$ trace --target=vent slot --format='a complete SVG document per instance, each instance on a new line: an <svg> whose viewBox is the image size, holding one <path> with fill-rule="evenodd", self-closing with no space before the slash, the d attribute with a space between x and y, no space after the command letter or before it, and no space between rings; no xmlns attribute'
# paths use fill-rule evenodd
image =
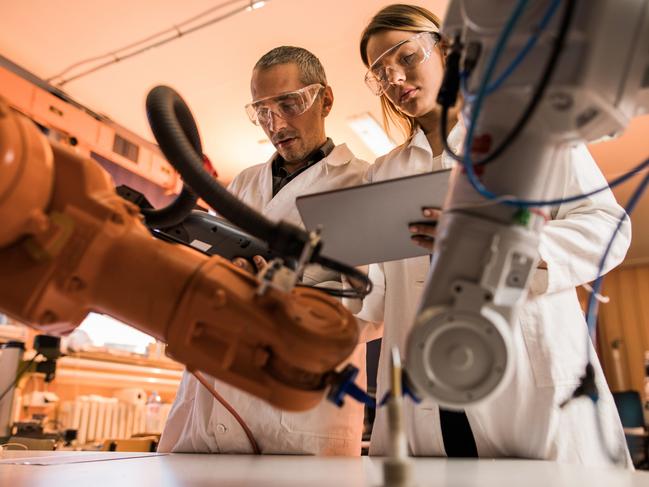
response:
<svg viewBox="0 0 649 487"><path fill-rule="evenodd" d="M113 146L113 151L118 154L136 163L138 162L139 150L139 146L131 142L117 134L115 134Z"/></svg>

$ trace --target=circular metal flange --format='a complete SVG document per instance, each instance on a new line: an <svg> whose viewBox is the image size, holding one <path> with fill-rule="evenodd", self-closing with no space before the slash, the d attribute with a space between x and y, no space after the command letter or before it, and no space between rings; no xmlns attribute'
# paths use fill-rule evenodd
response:
<svg viewBox="0 0 649 487"><path fill-rule="evenodd" d="M507 383L512 367L509 351L511 347L511 333L505 321L499 314L488 309L484 309L479 313L467 311L458 312L449 308L433 307L425 310L420 314L408 340L407 349L407 369L410 377L420 395L431 398L444 407L455 409L461 409L467 406L487 399Z"/></svg>

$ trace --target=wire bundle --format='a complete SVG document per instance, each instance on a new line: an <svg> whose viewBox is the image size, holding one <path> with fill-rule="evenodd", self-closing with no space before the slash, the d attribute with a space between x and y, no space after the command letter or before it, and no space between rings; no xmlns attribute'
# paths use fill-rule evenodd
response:
<svg viewBox="0 0 649 487"><path fill-rule="evenodd" d="M462 164L472 187L487 200L493 203L522 208L535 208L559 205L584 199L623 183L649 167L649 158L626 173L608 182L606 186L581 194L552 200L525 200L505 195L497 195L487 189L476 175L475 167L487 164L495 160L505 152L522 132L538 107L550 82L562 50L574 13L576 1L570 0L566 2L556 39L540 80L523 114L508 134L492 153L478 161L472 161L471 154L475 130L484 99L502 86L503 82L510 76L532 50L542 31L546 28L561 2L553 0L535 32L511 63L491 85L490 80L507 42L529 1L519 0L500 35L488 61L476 94L465 93L464 98L472 103L463 155L454 154L446 140L449 109L455 102L458 93L438 97L438 101L442 106L440 129L446 152ZM590 340L596 329L597 301L602 282L605 264L613 244L625 219L631 214L649 183L649 173L647 173L634 191L616 227L600 260L596 279L589 298L587 314L587 344L588 362L580 385L569 399L561 405L565 406L573 397L588 396L596 406L599 398L595 378ZM604 451L613 463L625 464L625 446L620 444L616 451L610 448L604 436L602 420L595 407L596 426ZM456 66L456 72L450 75L460 79L460 85L465 85L470 72L459 72L460 42L457 38L450 55L457 55L457 61L448 63L449 68Z"/></svg>

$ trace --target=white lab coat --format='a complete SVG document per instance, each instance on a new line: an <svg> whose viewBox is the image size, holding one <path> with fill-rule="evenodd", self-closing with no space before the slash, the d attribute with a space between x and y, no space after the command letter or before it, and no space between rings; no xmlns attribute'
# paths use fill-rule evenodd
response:
<svg viewBox="0 0 649 487"><path fill-rule="evenodd" d="M466 412L481 457L517 457L596 465L609 464L600 447L591 401L581 398L561 411L557 405L571 394L583 373L586 360L585 320L577 298L575 287L595 279L600 258L623 210L616 202L611 192L607 191L581 201L562 205L554 211L542 234L540 253L549 270L538 270L532 281L532 290L518 320L521 330L514 344L516 370L509 386L491 402L468 408ZM429 269L429 257L421 257L370 266L370 275L375 285L373 294L366 298L358 317L373 322L384 321L384 332L379 369L377 397L382 397L389 387L389 349L397 344L403 353ZM367 173L370 182L454 166L449 155L434 158L424 133L420 129L408 143L377 160ZM406 433L411 454L426 456L445 456L437 405L428 400L418 405L407 399L404 404ZM565 164L556 164L564 196L578 194L605 184L605 180L586 148L582 145L570 149ZM624 436L612 397L599 364L595 362L604 432L615 447L624 442ZM387 414L384 408L377 411L370 448L370 454L386 454L388 446ZM630 225L627 219L613 246L607 265L607 271L621 262L630 243ZM463 135L459 126L451 134L451 146L460 147Z"/></svg>
<svg viewBox="0 0 649 487"><path fill-rule="evenodd" d="M341 409L324 399L315 409L301 413L281 411L247 393L209 377L218 392L234 407L250 428L263 453L292 454L359 455L363 423L363 406L348 400ZM271 161L245 169L233 180L229 188L236 196L274 221L284 220L302 226L302 222L295 204L296 197L304 194L330 190L362 183L368 164L354 157L345 144L336 146L328 156L297 176L272 197ZM185 372L160 441L158 452L173 452L251 453L252 449L241 427L226 409L191 375ZM359 345L349 360L360 369L359 380L365 386L365 344ZM321 282L327 278L321 268L307 269L304 281Z"/></svg>

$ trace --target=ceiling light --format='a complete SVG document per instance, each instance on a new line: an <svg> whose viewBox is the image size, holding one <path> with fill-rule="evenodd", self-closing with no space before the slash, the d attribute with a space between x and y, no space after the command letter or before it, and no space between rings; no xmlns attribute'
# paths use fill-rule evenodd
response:
<svg viewBox="0 0 649 487"><path fill-rule="evenodd" d="M361 139L364 143L377 157L385 154L391 151L397 145L386 133L374 117L369 113L365 113L348 118L348 122L350 127Z"/></svg>
<svg viewBox="0 0 649 487"><path fill-rule="evenodd" d="M248 11L250 11L258 9L263 7L266 3L265 1L257 1L253 2L251 1L249 8L248 6Z"/></svg>

